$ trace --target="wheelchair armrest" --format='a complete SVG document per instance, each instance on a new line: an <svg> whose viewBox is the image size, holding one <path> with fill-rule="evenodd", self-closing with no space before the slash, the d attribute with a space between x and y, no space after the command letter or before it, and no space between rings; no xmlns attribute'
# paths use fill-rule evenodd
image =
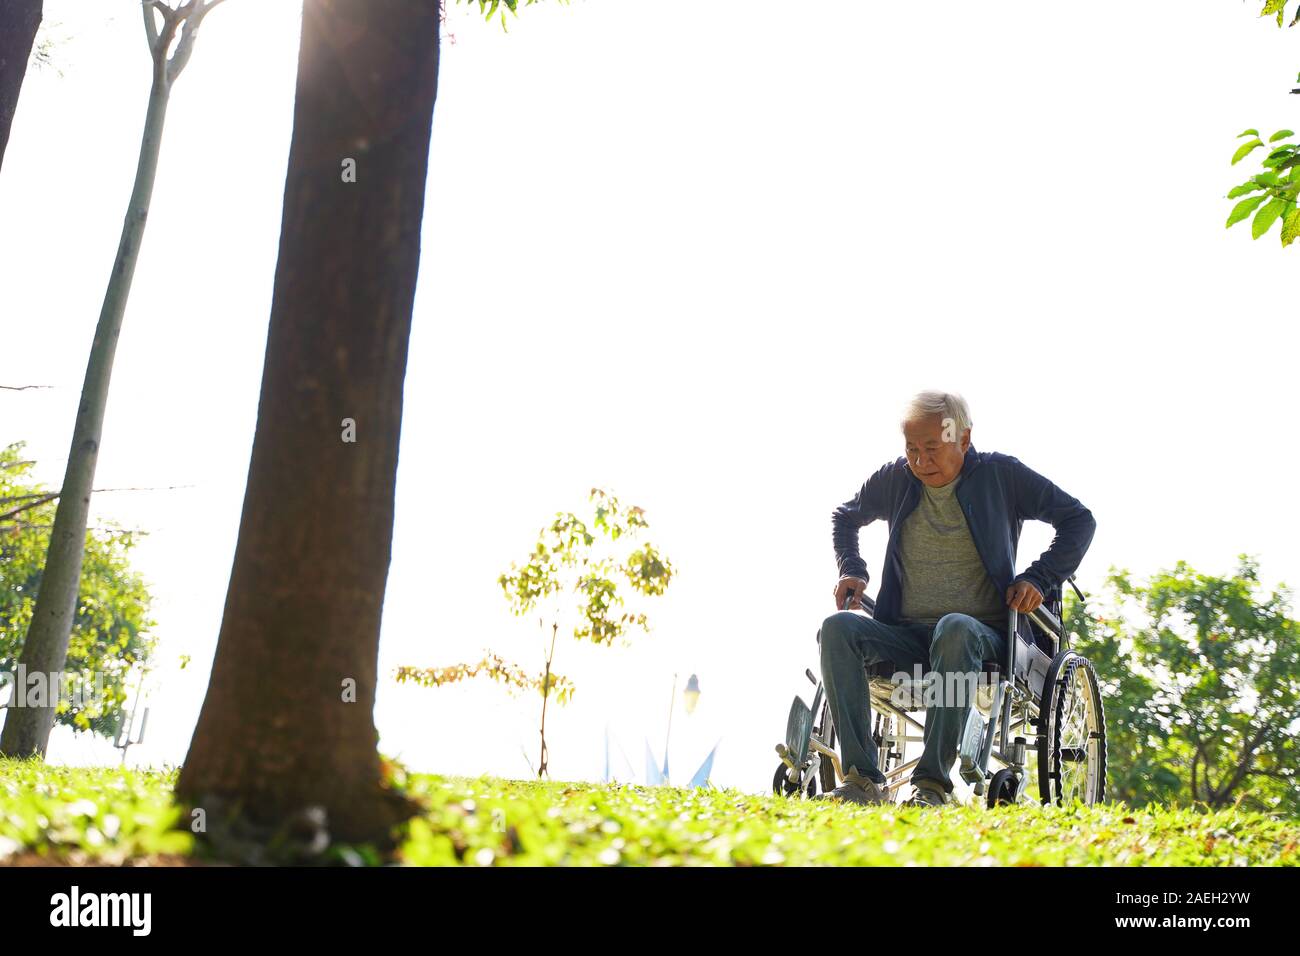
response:
<svg viewBox="0 0 1300 956"><path fill-rule="evenodd" d="M1064 627L1060 620L1044 606L1042 605L1027 615L1035 625L1060 639Z"/></svg>

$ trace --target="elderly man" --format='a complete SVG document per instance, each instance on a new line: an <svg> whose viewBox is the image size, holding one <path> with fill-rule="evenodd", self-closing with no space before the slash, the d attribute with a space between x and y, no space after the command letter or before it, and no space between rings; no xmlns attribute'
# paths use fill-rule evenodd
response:
<svg viewBox="0 0 1300 956"><path fill-rule="evenodd" d="M848 608L826 617L818 633L821 671L840 746L845 783L822 797L868 804L890 802L871 735L871 707L864 664L887 660L903 672L928 665L941 706L927 702L923 754L911 776L913 805L941 805L950 801L953 787L949 774L971 702L942 692L962 682L971 687L984 662L1003 659L1010 607L1026 613L1038 608L1047 592L1074 573L1092 540L1096 522L1087 507L1014 457L996 452L977 452L970 440L972 422L967 404L960 395L925 390L914 397L901 423L906 454L876 471L854 497L833 511L833 542L840 576L834 591L837 610L852 590ZM862 602L868 582L866 567L858 552L858 528L877 519L888 521L889 536L874 616L868 616ZM1056 531L1048 551L1013 578L1019 533L1026 518L1050 522Z"/></svg>

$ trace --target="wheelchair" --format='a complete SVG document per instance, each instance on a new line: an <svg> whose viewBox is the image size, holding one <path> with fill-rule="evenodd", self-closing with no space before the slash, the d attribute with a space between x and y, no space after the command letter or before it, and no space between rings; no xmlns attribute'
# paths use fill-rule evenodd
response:
<svg viewBox="0 0 1300 956"><path fill-rule="evenodd" d="M1070 647L1062 623L1062 588L1052 588L1038 608L1027 614L1034 643L1018 633L1019 612L1010 608L1005 659L986 662L958 747L959 776L991 807L1028 801L1030 776L1035 777L1042 805L1067 803L1076 798L1089 805L1106 799L1106 729L1101 691L1093 664ZM895 679L899 672L891 661L866 664L870 698L874 713L872 737L891 800L896 801L924 747L924 725L915 715L924 712L927 680ZM776 795L812 797L835 788L843 779L834 724L822 683L809 668L804 674L816 686L811 707L796 695L789 714L785 741L775 747L781 759L772 782ZM863 608L874 615L874 601L863 595ZM1081 601L1086 600L1071 576L1068 581ZM917 753L909 760L909 747Z"/></svg>

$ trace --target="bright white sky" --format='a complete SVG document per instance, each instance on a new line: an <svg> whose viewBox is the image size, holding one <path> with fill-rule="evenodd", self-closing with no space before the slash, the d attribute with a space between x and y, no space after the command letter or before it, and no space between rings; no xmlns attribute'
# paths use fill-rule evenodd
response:
<svg viewBox="0 0 1300 956"><path fill-rule="evenodd" d="M646 509L653 540L681 571L631 651L560 642L555 666L579 685L573 705L547 716L553 779L600 779L607 721L616 776L643 775L646 738L661 761L674 673L700 675L700 709L672 716L671 777L683 783L719 738L713 781L758 792L769 788L792 694L812 694L802 669L816 666L816 629L834 607L829 512L902 448L897 412L920 387L956 389L972 403L975 447L1014 454L1090 506L1100 525L1078 577L1091 591L1112 564L1144 576L1184 558L1202 572L1229 573L1242 550L1258 555L1267 584L1300 579L1300 552L1287 483L1300 463L1285 417L1294 406L1295 332L1283 286L1300 253L1225 227L1228 191L1259 164L1228 165L1242 129L1295 127L1300 100L1287 94L1300 63L1296 36L1254 16L1256 4L1006 3L685 3L592 0L524 9L508 32L453 4L443 51L404 418L394 548L384 615L378 719L382 748L422 770L526 777L537 758L538 697L513 700L493 684L435 691L395 686L393 668L476 659L484 647L541 668L538 626L510 617L495 581L557 510L579 509L594 484ZM155 593L158 645L148 739L131 763L180 762L204 695L231 563L253 431L272 287L295 75L300 5L292 0L230 0L211 15L172 101L150 221L117 355L96 486L192 486L181 490L97 495L93 515L150 531L136 558ZM59 69L28 74L0 183L0 312L5 330L0 383L55 387L0 395L0 442L25 439L46 483L60 484L84 367L134 171L150 70L133 0L46 0ZM50 758L70 762L115 760L110 746L60 733ZM865 528L861 548L876 585L887 529ZM1046 548L1052 529L1033 522L1021 539L1020 568Z"/></svg>

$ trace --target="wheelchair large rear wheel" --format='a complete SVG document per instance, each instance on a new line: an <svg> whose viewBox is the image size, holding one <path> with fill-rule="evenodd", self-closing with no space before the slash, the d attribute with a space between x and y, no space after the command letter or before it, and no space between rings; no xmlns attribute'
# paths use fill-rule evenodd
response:
<svg viewBox="0 0 1300 956"><path fill-rule="evenodd" d="M1065 804L1076 798L1087 804L1100 803L1105 796L1107 754L1104 712L1098 679L1091 663L1073 651L1065 650L1053 660L1045 679L1039 714L1038 767L1040 794L1043 803Z"/></svg>

